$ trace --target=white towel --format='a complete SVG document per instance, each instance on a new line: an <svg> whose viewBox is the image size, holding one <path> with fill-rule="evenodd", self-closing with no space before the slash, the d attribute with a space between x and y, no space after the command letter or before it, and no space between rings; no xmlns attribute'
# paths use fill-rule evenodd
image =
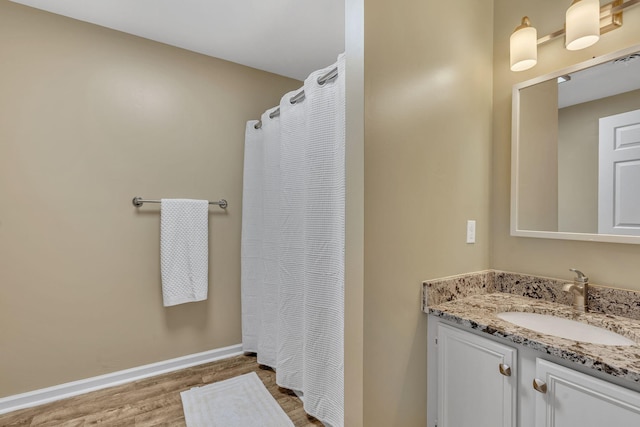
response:
<svg viewBox="0 0 640 427"><path fill-rule="evenodd" d="M286 413L271 394L255 372L251 372L236 377L199 387L195 387L180 393L187 427L294 427L293 423Z"/></svg>
<svg viewBox="0 0 640 427"><path fill-rule="evenodd" d="M208 201L204 200L172 199L161 199L161 266L163 301L165 307L190 302L200 301L207 298L208 286Z"/></svg>

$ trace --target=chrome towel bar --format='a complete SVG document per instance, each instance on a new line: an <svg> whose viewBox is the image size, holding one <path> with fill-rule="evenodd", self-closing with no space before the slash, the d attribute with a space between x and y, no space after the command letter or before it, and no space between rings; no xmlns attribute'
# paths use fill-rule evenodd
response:
<svg viewBox="0 0 640 427"><path fill-rule="evenodd" d="M143 206L144 203L161 203L161 200L145 200L141 197L136 196L132 199L132 203L135 207L139 207ZM228 205L228 203L225 199L221 199L218 201L209 201L210 206L211 205L218 205L221 209L226 209Z"/></svg>

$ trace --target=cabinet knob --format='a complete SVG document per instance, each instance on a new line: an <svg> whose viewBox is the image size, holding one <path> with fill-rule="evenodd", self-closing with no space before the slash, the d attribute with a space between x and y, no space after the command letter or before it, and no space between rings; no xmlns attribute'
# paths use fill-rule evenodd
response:
<svg viewBox="0 0 640 427"><path fill-rule="evenodd" d="M533 388L537 391L544 394L547 392L547 386L545 382L537 378L534 378L533 383Z"/></svg>
<svg viewBox="0 0 640 427"><path fill-rule="evenodd" d="M503 364L499 364L499 372L503 375L509 377L511 376L511 368L509 365Z"/></svg>

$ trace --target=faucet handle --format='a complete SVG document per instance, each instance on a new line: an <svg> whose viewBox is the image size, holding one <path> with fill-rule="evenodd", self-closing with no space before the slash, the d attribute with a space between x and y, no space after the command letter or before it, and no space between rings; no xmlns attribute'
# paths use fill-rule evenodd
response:
<svg viewBox="0 0 640 427"><path fill-rule="evenodd" d="M579 283L587 283L588 281L588 277L586 276L580 271L576 269L572 268L568 269L576 274L578 276L573 280Z"/></svg>

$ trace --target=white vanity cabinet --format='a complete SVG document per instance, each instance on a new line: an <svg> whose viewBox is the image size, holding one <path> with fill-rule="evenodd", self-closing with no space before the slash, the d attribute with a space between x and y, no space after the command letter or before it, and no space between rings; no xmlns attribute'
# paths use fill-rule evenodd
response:
<svg viewBox="0 0 640 427"><path fill-rule="evenodd" d="M611 382L605 380L608 376L595 372L591 376L588 369L517 344L510 344L476 331L471 331L449 323L435 316L429 316L428 375L428 394L427 411L428 427L640 427L640 386L630 384L628 388L613 383L627 384L619 379L611 378ZM533 389L536 380L538 389Z"/></svg>
<svg viewBox="0 0 640 427"><path fill-rule="evenodd" d="M539 391L535 398L535 427L624 427L640 426L640 394L630 390L539 358L536 361L536 377Z"/></svg>
<svg viewBox="0 0 640 427"><path fill-rule="evenodd" d="M437 402L438 410L437 427L460 427L464 426L483 427L516 427L517 358L515 349L488 339L439 323L437 329L437 357L438 373Z"/></svg>

